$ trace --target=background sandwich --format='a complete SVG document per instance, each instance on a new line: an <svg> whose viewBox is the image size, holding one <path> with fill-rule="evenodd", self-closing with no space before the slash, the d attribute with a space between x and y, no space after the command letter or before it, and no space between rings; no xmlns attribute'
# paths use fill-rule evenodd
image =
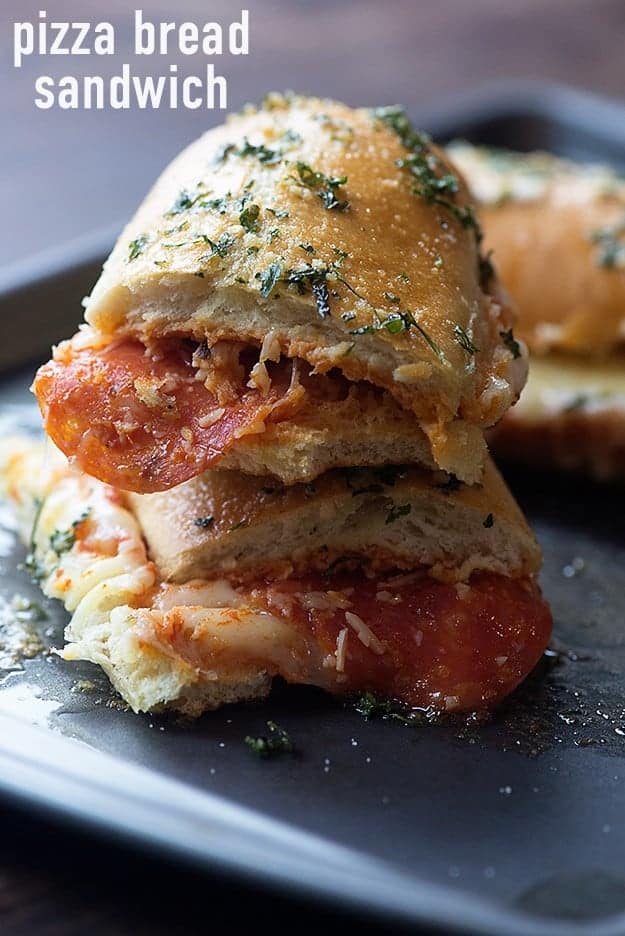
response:
<svg viewBox="0 0 625 936"><path fill-rule="evenodd" d="M511 460L587 472L600 480L625 477L625 182L606 167L577 165L544 153L520 154L456 144L448 151L463 173L480 205L486 249L493 249L495 264L519 309L518 332L532 352L531 374L519 404L507 414L491 435L493 450Z"/></svg>

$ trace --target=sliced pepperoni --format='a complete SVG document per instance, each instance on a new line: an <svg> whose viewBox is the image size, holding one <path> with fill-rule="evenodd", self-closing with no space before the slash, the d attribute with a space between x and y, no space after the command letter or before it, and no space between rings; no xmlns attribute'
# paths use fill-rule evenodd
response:
<svg viewBox="0 0 625 936"><path fill-rule="evenodd" d="M326 661L321 669L304 675L298 660L293 673L281 673L287 680L310 681L339 694L367 691L414 706L443 711L474 711L491 708L509 693L527 676L541 657L551 635L552 621L549 608L536 584L530 580L511 579L488 573L475 574L468 585L447 584L418 573L393 580L374 581L357 572L331 578L317 576L260 586L254 591L254 600L262 600L273 614L285 616L308 637L309 645L315 648L308 658Z"/></svg>
<svg viewBox="0 0 625 936"><path fill-rule="evenodd" d="M259 428L288 390L288 378L283 374L273 381L267 395L241 387L241 397L223 407L198 378L191 362L192 349L182 342L168 342L155 357L138 341L125 340L100 348L82 348L69 342L61 345L53 359L38 371L34 384L46 431L63 453L72 458L83 471L120 489L144 493L167 489L188 480L216 463L247 430L253 432L256 424Z"/></svg>

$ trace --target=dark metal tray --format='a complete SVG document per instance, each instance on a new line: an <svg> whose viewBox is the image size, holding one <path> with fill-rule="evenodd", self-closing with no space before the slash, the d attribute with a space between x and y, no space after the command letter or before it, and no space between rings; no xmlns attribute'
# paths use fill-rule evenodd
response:
<svg viewBox="0 0 625 936"><path fill-rule="evenodd" d="M38 591L17 566L24 555L0 514L0 663L8 668L0 683L0 788L29 803L242 879L385 919L387 924L419 924L474 934L625 934L625 515L622 491L539 475L508 477L546 550L542 583L555 614L554 650L520 691L484 726L451 723L416 727L363 717L312 690L278 687L266 705L230 707L192 723L172 717L138 716L121 710L99 670L87 664L69 665L44 652L27 659L10 660L10 601L15 593L39 601ZM1 274L0 433L38 422L26 390L35 364L46 355L51 340L70 334L80 315L79 305L110 245L112 231ZM444 113L420 116L435 135L524 148L544 147L574 157L607 161L625 169L625 111L614 104L557 88L528 86L458 104ZM263 733L268 718L288 729L298 747L296 756L260 762L246 747L243 737ZM53 602L43 602L48 619L31 625L45 646L59 646L66 617Z"/></svg>

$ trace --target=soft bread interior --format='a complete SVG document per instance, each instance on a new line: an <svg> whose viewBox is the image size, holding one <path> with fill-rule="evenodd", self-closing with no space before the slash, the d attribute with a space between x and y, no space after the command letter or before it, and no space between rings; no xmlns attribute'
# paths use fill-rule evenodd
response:
<svg viewBox="0 0 625 936"><path fill-rule="evenodd" d="M478 568L513 576L524 576L538 571L541 552L519 509L492 462L488 460L482 485L470 487L458 485L441 473L426 472L415 468L337 471L322 476L311 485L281 487L261 479L233 472L211 471L168 492L146 495L128 495L128 502L143 531L150 554L165 579L176 582L227 575L240 580L261 575L282 576L311 568L325 569L350 560L363 561L371 569L410 569L426 565L436 576L462 581Z"/></svg>

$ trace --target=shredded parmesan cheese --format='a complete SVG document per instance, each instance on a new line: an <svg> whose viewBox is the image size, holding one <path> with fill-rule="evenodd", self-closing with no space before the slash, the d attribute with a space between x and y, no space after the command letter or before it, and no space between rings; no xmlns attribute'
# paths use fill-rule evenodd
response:
<svg viewBox="0 0 625 936"><path fill-rule="evenodd" d="M225 408L221 407L213 410L198 419L198 425L202 428L207 428L214 424L221 419L225 412Z"/></svg>
<svg viewBox="0 0 625 936"><path fill-rule="evenodd" d="M336 668L337 672L344 672L345 668L347 644L349 633L348 628L342 628L337 637L335 657L336 657Z"/></svg>
<svg viewBox="0 0 625 936"><path fill-rule="evenodd" d="M345 611L345 618L348 624L353 628L363 645L378 655L384 654L385 648L383 644L363 620L357 615L349 611Z"/></svg>
<svg viewBox="0 0 625 936"><path fill-rule="evenodd" d="M153 378L141 377L137 377L133 383L138 398L143 404L153 408L159 408L163 409L174 410L176 405L175 397L166 395L159 392L163 386L167 382L166 379L157 380Z"/></svg>
<svg viewBox="0 0 625 936"><path fill-rule="evenodd" d="M278 343L276 332L272 330L266 334L262 344L259 358L259 362L262 363L267 360L270 360L275 362L279 361L281 354L280 344Z"/></svg>
<svg viewBox="0 0 625 936"><path fill-rule="evenodd" d="M266 367L262 361L258 361L251 370L247 386L253 389L257 389L266 395L268 393L271 386L271 380Z"/></svg>

